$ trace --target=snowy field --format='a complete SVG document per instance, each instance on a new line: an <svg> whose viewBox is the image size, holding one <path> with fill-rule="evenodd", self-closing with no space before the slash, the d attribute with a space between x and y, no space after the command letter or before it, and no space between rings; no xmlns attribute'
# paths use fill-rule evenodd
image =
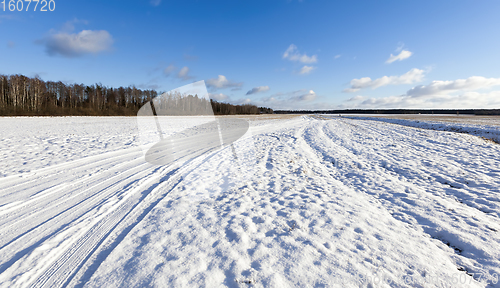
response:
<svg viewBox="0 0 500 288"><path fill-rule="evenodd" d="M367 117L356 115L345 115L346 118L365 120L372 120L403 125L411 127L443 131L449 131L474 135L493 141L500 144L500 116L486 116L464 115L451 116L449 115L439 115L401 114L399 115L370 115Z"/></svg>
<svg viewBox="0 0 500 288"><path fill-rule="evenodd" d="M125 117L0 118L0 287L500 287L500 145L477 136L498 132L498 127L475 123L458 123L462 130L416 127L411 123L337 117L331 116L249 117L250 133L234 144L179 163L157 167L145 161L136 118ZM419 125L436 125L420 121Z"/></svg>

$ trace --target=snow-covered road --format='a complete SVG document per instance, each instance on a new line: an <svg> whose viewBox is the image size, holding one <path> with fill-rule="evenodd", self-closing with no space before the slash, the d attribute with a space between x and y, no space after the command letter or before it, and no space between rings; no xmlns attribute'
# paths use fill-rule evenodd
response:
<svg viewBox="0 0 500 288"><path fill-rule="evenodd" d="M0 198L0 287L221 287L499 287L500 267L500 145L477 137L461 133L427 130L375 121L324 116L301 116L296 118L250 121L252 137L236 144L237 156L231 146L205 154L180 165L155 166L146 162L138 143L135 119L123 117L2 118Z"/></svg>

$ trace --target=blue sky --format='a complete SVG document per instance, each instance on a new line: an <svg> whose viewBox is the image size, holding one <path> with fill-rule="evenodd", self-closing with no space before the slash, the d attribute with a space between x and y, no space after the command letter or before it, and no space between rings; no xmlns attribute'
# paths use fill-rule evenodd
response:
<svg viewBox="0 0 500 288"><path fill-rule="evenodd" d="M46 80L91 84L99 82L110 87L134 85L141 88L166 91L204 79L213 98L233 103L251 103L278 109L393 108L500 108L500 1L489 0L479 1L410 1L316 1L312 0L224 1L167 1L163 0L125 1L55 1L55 11L33 11L34 3L27 11L0 11L0 74L37 75Z"/></svg>

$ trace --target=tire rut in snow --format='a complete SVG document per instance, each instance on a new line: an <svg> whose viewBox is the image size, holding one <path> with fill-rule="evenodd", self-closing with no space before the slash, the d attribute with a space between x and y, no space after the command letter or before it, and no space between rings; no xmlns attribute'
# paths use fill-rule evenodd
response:
<svg viewBox="0 0 500 288"><path fill-rule="evenodd" d="M124 193L120 190L123 179L115 179L122 177L126 179L141 172L136 168L126 170L119 174L115 174L111 178L99 181L95 185L90 187L84 186L80 187L80 191L76 190L72 191L72 195L69 199L56 195L52 198L44 199L40 199L36 204L37 209L34 211L29 209L33 207L21 207L28 211L22 211L10 218L12 223L6 227L1 226L3 244L0 250L3 259L11 259L0 265L0 271L4 271L13 263L36 248L38 244L62 231L77 219L85 216L88 212L101 205L108 199L119 193ZM5 247L10 251L21 251L11 256L5 252ZM92 193L84 193L90 190ZM17 244L18 240L24 240ZM24 212L24 214L18 214Z"/></svg>
<svg viewBox="0 0 500 288"><path fill-rule="evenodd" d="M118 165L123 164L123 160L139 158L141 152L134 148L126 151L118 151L110 152L100 155L92 156L44 168L17 176L12 176L7 179L1 179L3 188L0 194L0 208L7 203L11 203L23 199L42 193L46 190L64 183L70 178L81 176L82 177L90 175L97 169L104 169Z"/></svg>
<svg viewBox="0 0 500 288"><path fill-rule="evenodd" d="M32 285L32 287L62 287L71 286L81 287L88 281L106 258L121 242L135 226L139 224L158 203L166 197L183 179L200 165L220 151L215 151L203 157L190 160L181 167L172 170L168 167L149 177L131 193L130 201L126 201L117 209L107 215L97 223L82 237L76 240L51 266L43 272Z"/></svg>
<svg viewBox="0 0 500 288"><path fill-rule="evenodd" d="M430 237L437 240L450 248L453 253L450 256L456 264L458 270L465 273L470 276L474 273L485 273L484 269L479 268L464 263L469 263L474 260L484 265L493 265L489 259L479 257L485 252L477 247L467 247L467 243L463 243L457 235L466 235L472 233L459 229L456 231L452 223L443 223L435 222L444 217L451 219L456 219L461 216L454 211L446 208L447 204L441 204L449 202L452 205L462 205L464 209L471 208L475 208L462 203L458 203L454 197L441 198L445 195L425 192L418 197L428 198L428 200L420 203L426 203L421 208L418 204L410 199L408 203L399 199L408 199L408 194L391 192L384 192L382 187L376 187L378 191L370 191L365 187L355 184L361 181L372 181L362 170L352 173L342 168L344 177L339 179L346 185L358 190L360 189L373 197L382 201L387 208L392 211L395 220L406 222L411 225L416 225L422 227L421 231ZM420 187L401 173L395 173L400 176L395 176L393 171L382 165L382 169L378 169L374 174L380 174L380 179L389 179L397 185L401 187L408 187L413 191L417 191ZM332 132L325 131L327 126L323 124L322 127L328 139L336 146L335 140L341 141L342 146L348 147L356 144L349 145L343 138L355 139L355 132L349 131L350 136L346 137L341 137ZM320 157L328 154L328 150L322 150L317 142L322 142L316 138L304 137L304 139L313 152L319 149L316 156ZM372 130L379 137L387 138L391 136L389 131L380 131ZM428 206L434 206L433 211L439 211L441 216L431 215L430 216ZM364 127L355 124L352 129L358 129L369 130ZM488 223L494 219L482 219L483 222ZM412 145L406 149L416 149ZM403 133L399 133L402 136L409 137ZM375 168L365 165L366 168ZM451 230L446 230L447 225ZM358 155L351 152L354 156ZM473 211L469 211L474 215Z"/></svg>
<svg viewBox="0 0 500 288"><path fill-rule="evenodd" d="M91 228L84 236L80 238L40 276L38 278L31 287L62 287L67 286L74 276L98 249L118 225L123 221L127 222L126 218L135 214L139 214L139 218L131 224L129 228L123 230L124 234L119 236L118 240L124 238L133 227L167 194L181 181L182 176L176 174L177 170L173 170L160 178L151 177L144 185L148 186L145 191L143 185L137 187L136 192L141 192L141 195L136 199L123 203L118 208L107 215ZM157 190L165 181L174 182L171 188L166 190L167 192L155 197L149 206L143 208L145 199ZM134 213L134 209L140 208L142 211ZM137 195L133 193L132 197Z"/></svg>

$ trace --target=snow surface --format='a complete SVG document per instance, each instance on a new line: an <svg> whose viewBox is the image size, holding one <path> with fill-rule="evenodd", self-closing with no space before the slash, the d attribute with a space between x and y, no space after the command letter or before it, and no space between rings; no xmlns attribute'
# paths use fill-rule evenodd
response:
<svg viewBox="0 0 500 288"><path fill-rule="evenodd" d="M500 117L496 116L446 116L438 115L434 116L428 115L393 115L389 116L373 116L369 117L347 116L349 118L353 119L381 121L385 122L419 128L443 131L447 131L470 134L488 139L500 144Z"/></svg>
<svg viewBox="0 0 500 288"><path fill-rule="evenodd" d="M500 145L473 135L408 127L385 122L327 116L300 116L286 119L249 118L251 136L224 148L184 162L165 166L155 166L144 161L136 118L125 117L0 118L2 137L0 144L0 287L311 287L500 287ZM459 124L466 129L477 129L475 124Z"/></svg>

